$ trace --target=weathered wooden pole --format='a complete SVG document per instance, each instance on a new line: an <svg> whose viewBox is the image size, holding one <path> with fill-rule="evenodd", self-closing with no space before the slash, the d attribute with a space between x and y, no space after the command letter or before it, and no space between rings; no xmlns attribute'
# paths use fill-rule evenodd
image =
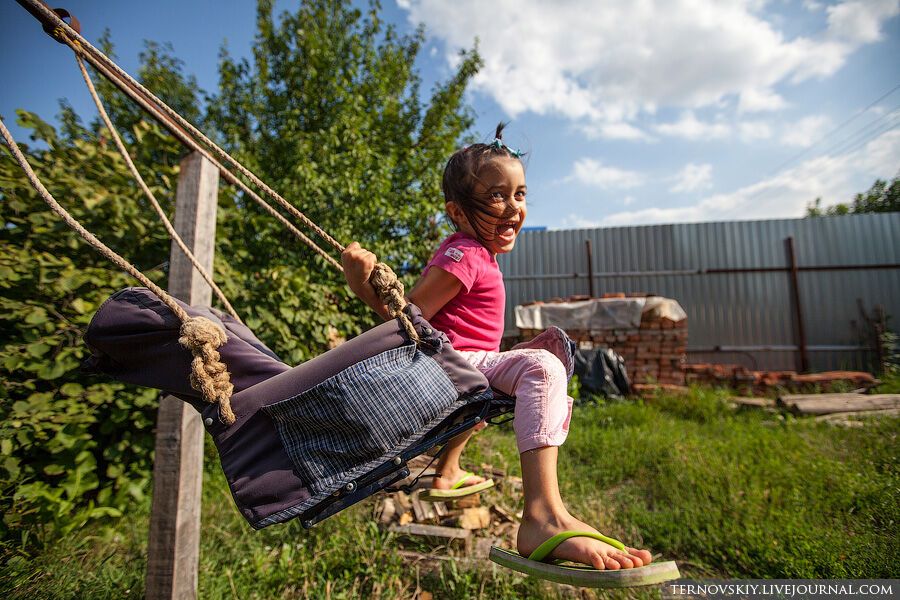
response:
<svg viewBox="0 0 900 600"><path fill-rule="evenodd" d="M161 399L158 416L153 477L153 494L150 527L145 597L149 600L193 599L197 597L202 473L203 440L204 432L199 415L191 406L172 396ZM212 163L194 151L182 160L177 189L174 227L202 266L212 273L215 238L218 178L218 171ZM212 290L173 241L171 249L168 291L179 299L193 305L210 305Z"/></svg>
<svg viewBox="0 0 900 600"><path fill-rule="evenodd" d="M799 271L794 245L794 238L791 236L785 239L786 251L788 260L791 301L796 327L796 336L799 353L799 360L798 371L802 373L808 372L809 368L809 362L806 339L802 303L800 294L799 279L798 275Z"/></svg>

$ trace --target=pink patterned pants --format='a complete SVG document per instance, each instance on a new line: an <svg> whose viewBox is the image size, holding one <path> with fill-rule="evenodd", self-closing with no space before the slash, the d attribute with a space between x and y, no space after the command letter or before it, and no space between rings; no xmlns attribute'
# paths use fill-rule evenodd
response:
<svg viewBox="0 0 900 600"><path fill-rule="evenodd" d="M519 453L541 447L562 445L567 437L571 418L573 400L567 394L568 370L556 353L542 348L520 348L504 352L464 351L460 352L471 364L484 374L494 390L516 397L513 423Z"/></svg>

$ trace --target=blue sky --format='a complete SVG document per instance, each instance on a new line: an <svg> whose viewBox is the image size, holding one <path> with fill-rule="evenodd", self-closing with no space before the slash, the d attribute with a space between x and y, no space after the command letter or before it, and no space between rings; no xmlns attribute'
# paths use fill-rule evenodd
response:
<svg viewBox="0 0 900 600"><path fill-rule="evenodd" d="M848 200L876 179L897 176L900 161L900 0L819 1L733 0L560 1L384 0L383 16L406 32L424 22L427 41L417 65L427 86L450 75L460 47L471 47L477 37L486 64L467 96L477 115L475 133L487 139L498 120L510 120L507 142L528 151L529 225L559 228L798 217L816 196L828 204ZM94 42L105 27L110 29L122 67L134 73L144 38L169 43L204 90L217 89L217 51L225 40L232 55L248 55L253 42L255 1L160 0L140 8L129 2L71 0L61 3L81 20L85 37ZM95 112L68 50L49 39L30 15L12 0L0 2L0 114L10 127L16 108L25 108L51 120L58 111L58 99L66 98L87 121ZM281 0L278 11L295 5ZM20 140L24 131L11 127Z"/></svg>

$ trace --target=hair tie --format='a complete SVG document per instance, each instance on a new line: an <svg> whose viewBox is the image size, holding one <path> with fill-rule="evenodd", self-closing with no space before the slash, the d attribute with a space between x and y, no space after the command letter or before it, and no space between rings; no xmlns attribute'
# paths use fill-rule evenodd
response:
<svg viewBox="0 0 900 600"><path fill-rule="evenodd" d="M519 149L513 149L502 142L501 138L495 138L490 145L495 148L505 150L513 157L517 159L521 157L522 153Z"/></svg>

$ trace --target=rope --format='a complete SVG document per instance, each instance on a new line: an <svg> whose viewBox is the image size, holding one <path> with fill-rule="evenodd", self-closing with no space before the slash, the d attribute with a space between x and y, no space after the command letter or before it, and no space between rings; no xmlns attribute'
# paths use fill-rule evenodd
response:
<svg viewBox="0 0 900 600"><path fill-rule="evenodd" d="M102 103L80 56L76 52L75 57L91 96L98 110L99 114L130 171L162 222L169 235L187 257L193 266L212 289L229 313L240 322L241 320L223 292L206 269L199 262L196 257L176 231L160 205L140 174Z"/></svg>
<svg viewBox="0 0 900 600"><path fill-rule="evenodd" d="M148 102L142 97L126 89L124 85L116 81L116 77L109 69L94 58L83 53L83 47L79 40L71 40L60 26L53 30L54 37L63 43L70 46L76 54L80 54L91 63L94 68L117 86L150 115L161 123L182 143L203 156L215 166L226 181L236 186L288 229L292 234L303 242L337 270L343 272L341 264L337 261L311 239L299 230L274 208L233 174L184 130L171 122L159 109Z"/></svg>
<svg viewBox="0 0 900 600"><path fill-rule="evenodd" d="M98 70L117 85L116 77L128 84L119 88L146 109L147 102L137 98L136 90L147 97L156 105L151 112L155 117L161 111L179 126L201 141L220 158L231 165L285 209L317 234L339 252L343 252L344 247L314 222L262 181L253 173L216 144L195 127L126 72L102 52L95 48L82 36L46 6L28 0L34 9L43 16L45 21L54 25L52 36L70 46L77 54L82 53L96 68L100 62L104 66ZM390 276L370 281L380 298L395 298L394 285L391 281L396 281L396 275L385 265L381 272L390 271ZM401 286L401 300L392 300L395 304L387 304L390 313L401 321L407 333L415 332L410 318L395 306L406 305ZM340 271L343 267L307 237L291 226L292 231ZM238 183L239 187L260 203L268 207L270 214L278 214L273 208L242 184ZM194 139L189 145L201 151ZM410 334L411 338L418 341L418 336ZM240 181L224 169L236 182Z"/></svg>
<svg viewBox="0 0 900 600"><path fill-rule="evenodd" d="M415 329L409 316L402 311L408 303L404 294L404 287L390 267L383 263L377 263L369 280L378 293L380 300L384 303L392 317L399 319L410 338L418 344L421 341Z"/></svg>
<svg viewBox="0 0 900 600"><path fill-rule="evenodd" d="M229 404L233 388L226 367L220 360L220 355L216 349L227 341L226 333L216 324L203 317L190 317L171 296L154 283L135 267L104 244L86 229L59 204L39 180L0 117L0 133L13 156L25 173L30 183L51 209L71 228L102 255L139 281L159 297L181 322L179 343L193 354L191 378L191 385L200 391L206 401L219 404L220 419L227 424L233 424L236 418Z"/></svg>
<svg viewBox="0 0 900 600"><path fill-rule="evenodd" d="M53 34L77 52L81 49L103 63L115 74L134 88L144 94L154 102L160 110L204 144L223 160L231 165L301 222L312 230L339 252L345 248L331 236L295 207L263 182L257 176L217 145L177 112L157 97L99 50L95 48L85 39L61 19L45 7L41 7L49 19L59 21Z"/></svg>

